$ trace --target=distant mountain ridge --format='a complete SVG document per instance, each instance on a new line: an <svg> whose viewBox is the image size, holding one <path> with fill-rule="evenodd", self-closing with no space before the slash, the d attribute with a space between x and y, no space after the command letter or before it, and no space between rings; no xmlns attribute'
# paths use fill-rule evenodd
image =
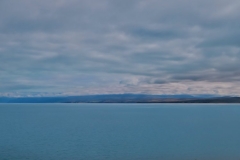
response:
<svg viewBox="0 0 240 160"><path fill-rule="evenodd" d="M0 97L0 103L240 103L240 97L221 97L214 95L189 95L185 94L173 95L157 95L135 94L108 94L106 95L93 95L73 96L51 97Z"/></svg>

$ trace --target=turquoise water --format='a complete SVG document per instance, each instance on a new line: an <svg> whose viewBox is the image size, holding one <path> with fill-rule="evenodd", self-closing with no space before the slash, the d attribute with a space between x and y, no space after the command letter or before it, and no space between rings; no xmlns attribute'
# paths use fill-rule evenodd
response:
<svg viewBox="0 0 240 160"><path fill-rule="evenodd" d="M240 160L240 105L186 104L0 104L0 159L34 159L39 160L43 159L60 160L70 159L97 160L194 160Z"/></svg>

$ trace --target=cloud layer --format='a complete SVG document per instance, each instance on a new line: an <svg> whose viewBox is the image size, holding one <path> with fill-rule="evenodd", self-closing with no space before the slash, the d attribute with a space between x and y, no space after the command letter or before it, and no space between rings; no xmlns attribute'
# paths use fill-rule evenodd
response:
<svg viewBox="0 0 240 160"><path fill-rule="evenodd" d="M0 94L5 96L14 95L23 95L28 96L92 94L113 93L136 93L159 94L207 94L240 95L240 0L185 0L181 1L173 0L166 1L160 0L117 0L113 1L109 0L98 1L94 0L73 0L31 1L24 0L20 1L0 1Z"/></svg>

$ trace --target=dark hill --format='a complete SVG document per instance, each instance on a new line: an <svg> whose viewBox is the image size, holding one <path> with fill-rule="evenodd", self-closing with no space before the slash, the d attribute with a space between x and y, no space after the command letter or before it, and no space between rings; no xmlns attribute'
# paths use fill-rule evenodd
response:
<svg viewBox="0 0 240 160"><path fill-rule="evenodd" d="M55 97L0 97L0 103L240 103L240 97L217 97L213 95L159 95L155 95L133 94L110 94L108 95L93 95L77 96Z"/></svg>

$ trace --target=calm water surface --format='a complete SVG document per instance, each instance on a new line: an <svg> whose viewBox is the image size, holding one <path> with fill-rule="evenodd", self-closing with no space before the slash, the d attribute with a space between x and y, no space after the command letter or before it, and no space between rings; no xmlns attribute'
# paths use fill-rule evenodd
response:
<svg viewBox="0 0 240 160"><path fill-rule="evenodd" d="M240 160L240 105L227 105L185 104L0 104L0 159L12 159L61 160L69 159L76 160L155 160Z"/></svg>

